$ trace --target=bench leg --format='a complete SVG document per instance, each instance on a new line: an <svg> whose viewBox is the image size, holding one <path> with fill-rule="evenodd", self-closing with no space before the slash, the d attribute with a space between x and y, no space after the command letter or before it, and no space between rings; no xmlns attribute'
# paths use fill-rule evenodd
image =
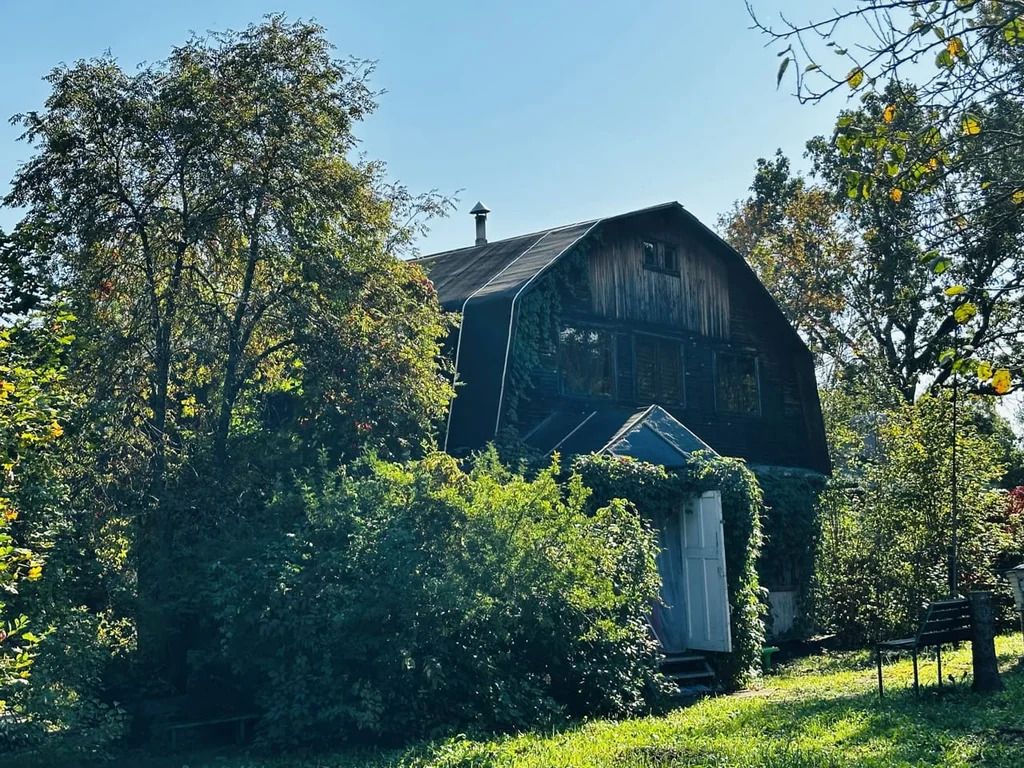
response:
<svg viewBox="0 0 1024 768"><path fill-rule="evenodd" d="M919 685L918 655L918 653L916 646L912 651L914 674L914 687L915 695L919 695L920 690Z"/></svg>
<svg viewBox="0 0 1024 768"><path fill-rule="evenodd" d="M879 647L876 651L877 669L879 699L884 696L883 686L882 651Z"/></svg>
<svg viewBox="0 0 1024 768"><path fill-rule="evenodd" d="M937 653L938 671L938 684L940 691L943 685L942 670L941 645L936 646Z"/></svg>

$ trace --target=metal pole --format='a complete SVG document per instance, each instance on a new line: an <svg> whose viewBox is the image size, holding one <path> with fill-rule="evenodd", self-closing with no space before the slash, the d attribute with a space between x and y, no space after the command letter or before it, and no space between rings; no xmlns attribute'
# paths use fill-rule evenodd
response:
<svg viewBox="0 0 1024 768"><path fill-rule="evenodd" d="M957 480L958 470L957 439L958 415L958 373L955 367L958 361L959 351L959 324L955 331L955 341L954 348L956 353L953 363L952 434L951 489L952 493L951 506L951 542L948 567L949 575L949 597L956 597L958 593L958 484Z"/></svg>

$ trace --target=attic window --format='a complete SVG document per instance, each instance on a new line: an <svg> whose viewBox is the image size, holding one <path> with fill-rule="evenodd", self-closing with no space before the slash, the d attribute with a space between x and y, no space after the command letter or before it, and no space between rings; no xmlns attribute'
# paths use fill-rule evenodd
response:
<svg viewBox="0 0 1024 768"><path fill-rule="evenodd" d="M644 265L650 267L655 267L659 266L658 259L657 244L651 241L644 240L642 244L643 252Z"/></svg>
<svg viewBox="0 0 1024 768"><path fill-rule="evenodd" d="M674 274L679 274L679 268L676 248L672 245L654 240L644 239L642 245L644 267L656 271L662 271Z"/></svg>
<svg viewBox="0 0 1024 768"><path fill-rule="evenodd" d="M683 402L682 359L682 347L678 341L654 336L637 334L635 338L636 382L636 399L645 403L679 404Z"/></svg>
<svg viewBox="0 0 1024 768"><path fill-rule="evenodd" d="M716 352L714 360L715 390L715 401L716 411L744 415L760 415L759 373L757 358L753 355L728 352Z"/></svg>
<svg viewBox="0 0 1024 768"><path fill-rule="evenodd" d="M561 330L559 337L558 360L562 389L565 394L589 397L612 397L614 393L614 365L612 349L612 335L605 329L565 327Z"/></svg>

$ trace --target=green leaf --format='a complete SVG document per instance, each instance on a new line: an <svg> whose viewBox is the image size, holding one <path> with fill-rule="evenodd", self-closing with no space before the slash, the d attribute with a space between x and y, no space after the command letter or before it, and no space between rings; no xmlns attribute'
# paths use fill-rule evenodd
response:
<svg viewBox="0 0 1024 768"><path fill-rule="evenodd" d="M780 65L777 75L777 89L780 87L782 79L792 59L788 56L783 59Z"/></svg>
<svg viewBox="0 0 1024 768"><path fill-rule="evenodd" d="M1024 39L1024 17L1019 16L1014 18L1004 27L1003 34L1004 40L1009 44L1013 45Z"/></svg>
<svg viewBox="0 0 1024 768"><path fill-rule="evenodd" d="M847 185L847 194L849 198L854 199L858 197L860 193L861 181L861 174L857 172L851 172L847 177L846 181Z"/></svg>
<svg viewBox="0 0 1024 768"><path fill-rule="evenodd" d="M956 357L955 349L945 349L939 356L939 363L942 364Z"/></svg>
<svg viewBox="0 0 1024 768"><path fill-rule="evenodd" d="M858 67L851 71L848 76L846 81L851 89L857 89L864 82L864 70Z"/></svg>

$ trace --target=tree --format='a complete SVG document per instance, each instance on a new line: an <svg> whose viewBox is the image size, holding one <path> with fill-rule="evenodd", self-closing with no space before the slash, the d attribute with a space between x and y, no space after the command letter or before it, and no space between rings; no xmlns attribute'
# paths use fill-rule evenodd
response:
<svg viewBox="0 0 1024 768"><path fill-rule="evenodd" d="M826 354L835 355L840 345L854 346L848 324L849 278L854 266L855 242L840 220L842 209L828 189L810 184L803 177L792 174L789 160L778 150L773 160L759 159L750 196L718 221L726 240L743 254L793 325L808 341L819 358Z"/></svg>
<svg viewBox="0 0 1024 768"><path fill-rule="evenodd" d="M191 38L162 62L129 75L110 56L56 68L47 78L53 90L43 110L18 117L36 154L19 170L5 204L28 208L14 236L47 264L81 323L73 371L89 400L96 426L90 474L104 478L103 504L112 498L118 515L132 508L142 523L136 556L140 573L140 646L160 671L168 652L173 550L188 510L220 505L224 500L196 495L228 483L234 470L253 475L253 461L262 461L269 475L288 470L288 452L312 456L323 450L340 459L370 448L395 457L414 453L444 411L452 390L437 362L448 324L421 269L398 258L425 220L448 206L435 192L418 197L385 182L381 163L349 160L357 142L352 126L375 107L367 63L334 60L322 27L273 16L244 30Z"/></svg>
<svg viewBox="0 0 1024 768"><path fill-rule="evenodd" d="M1006 213L1007 202L976 183L993 159L984 145L963 148L971 157L937 184L913 186L889 176L883 183L872 176L878 160L877 145L848 138L852 126L885 123L894 132L913 134L927 124L927 115L904 88L895 84L881 94L865 94L860 108L842 112L833 138L817 137L807 144L814 174L811 181L791 174L788 161L780 155L771 163L760 161L750 198L722 223L727 237L739 244L748 239L748 259L817 352L821 362L876 381L880 393L895 388L906 402L913 401L925 388L946 385L954 370L970 374L970 391L981 394L1004 394L1012 390L1008 374L1019 372L1024 351L1024 268L1017 254L1024 243L1023 221ZM940 152L917 168L922 178L930 175L945 162Z"/></svg>
<svg viewBox="0 0 1024 768"><path fill-rule="evenodd" d="M19 595L21 584L41 578L58 506L66 499L66 491L57 474L58 454L55 446L64 433L63 421L72 405L62 364L65 349L72 339L68 327L72 318L63 311L0 330L0 588L4 596L0 604L0 703L9 699L12 686L27 682L33 649L43 629L29 626L31 609Z"/></svg>
<svg viewBox="0 0 1024 768"><path fill-rule="evenodd" d="M922 604L948 595L952 475L949 425L952 405L947 394L924 396L914 403L904 403L886 411L864 414L868 405L849 393L834 388L823 393L823 406L838 468L847 487L833 487L823 498L821 548L817 566L816 613L824 628L855 644L914 631ZM959 590L997 585L1001 535L1000 526L992 521L1006 502L993 485L1002 474L998 445L974 425L986 418L982 401L971 402L956 440L960 461L957 477L960 501L957 524L959 531Z"/></svg>
<svg viewBox="0 0 1024 768"><path fill-rule="evenodd" d="M834 138L836 150L848 159L845 183L851 199L888 198L893 204L915 209L897 236L906 242L913 238L938 280L917 280L917 297L935 289L952 291L951 309L938 323L932 340L943 342L968 320L962 345L921 346L926 367L936 353L942 358L939 384L965 366L981 380L980 389L1001 395L1010 391L1022 375L1019 327L1004 328L1004 319L1018 313L1022 283L1018 261L1011 256L1020 246L1024 205L1024 168L1018 151L1024 132L1024 60L1020 44L1024 38L1024 6L1020 2L869 0L850 10L824 14L824 18L801 25L783 18L778 30L754 18L756 26L782 46L779 82L794 62L799 99L815 102L840 89L863 94L864 108L841 115ZM954 264L966 283L950 282L948 272ZM934 70L918 66L934 54ZM978 350L987 343L990 359ZM842 70L828 64L840 60Z"/></svg>

